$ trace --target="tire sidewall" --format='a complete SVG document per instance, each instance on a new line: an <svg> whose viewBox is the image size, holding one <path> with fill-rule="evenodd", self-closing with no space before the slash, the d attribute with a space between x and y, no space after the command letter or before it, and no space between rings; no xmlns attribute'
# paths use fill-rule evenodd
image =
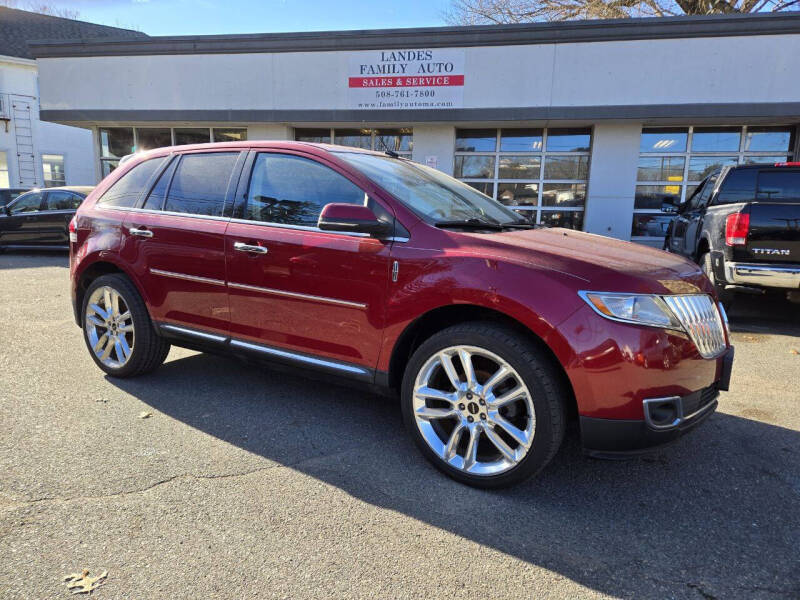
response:
<svg viewBox="0 0 800 600"><path fill-rule="evenodd" d="M492 325L484 325L484 330L478 333L477 327L455 326L436 334L419 346L412 356L405 371L401 391L401 406L404 422L415 442L428 459L438 468L455 479L474 486L490 488L507 486L529 478L543 468L553 455L552 446L560 443L563 432L557 432L552 422L563 423L563 414L554 416L552 408L554 403L560 404L563 400L558 397L559 384L545 373L552 367L536 348L528 344L523 345L527 353L521 355L519 345L522 341L518 335ZM482 476L466 473L444 462L428 445L417 426L413 406L413 388L420 369L433 354L448 347L457 345L475 346L489 351L503 358L522 378L532 397L536 421L533 443L527 454L520 463L507 471L496 475ZM509 343L509 338L513 339L515 343Z"/></svg>

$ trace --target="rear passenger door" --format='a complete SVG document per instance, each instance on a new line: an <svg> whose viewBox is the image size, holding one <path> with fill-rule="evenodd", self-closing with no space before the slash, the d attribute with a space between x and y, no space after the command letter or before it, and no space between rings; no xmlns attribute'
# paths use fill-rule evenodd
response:
<svg viewBox="0 0 800 600"><path fill-rule="evenodd" d="M129 212L123 228L124 243L122 252L126 262L132 265L148 296L151 316L166 332L197 339L219 341L228 335L229 315L226 284L225 245L224 235L244 154L237 151L190 153L174 156L159 175L152 188L139 206Z"/></svg>
<svg viewBox="0 0 800 600"><path fill-rule="evenodd" d="M45 243L56 245L68 245L68 224L81 202L83 198L73 192L65 190L46 191L45 206L41 222Z"/></svg>

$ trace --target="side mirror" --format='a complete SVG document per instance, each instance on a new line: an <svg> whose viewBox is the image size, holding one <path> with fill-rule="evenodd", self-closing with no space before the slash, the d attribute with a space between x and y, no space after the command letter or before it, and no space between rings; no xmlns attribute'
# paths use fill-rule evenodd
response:
<svg viewBox="0 0 800 600"><path fill-rule="evenodd" d="M678 206L673 203L672 199L667 198L667 199L662 200L661 211L664 213L669 213L673 214L678 212Z"/></svg>
<svg viewBox="0 0 800 600"><path fill-rule="evenodd" d="M389 236L393 230L393 225L388 222L379 220L371 210L365 206L341 203L330 203L323 208L318 220L318 228L325 231L365 233L375 237Z"/></svg>

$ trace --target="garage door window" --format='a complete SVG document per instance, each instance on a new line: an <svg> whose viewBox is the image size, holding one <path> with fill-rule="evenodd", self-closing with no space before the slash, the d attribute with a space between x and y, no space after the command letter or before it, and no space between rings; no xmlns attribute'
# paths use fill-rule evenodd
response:
<svg viewBox="0 0 800 600"><path fill-rule="evenodd" d="M724 165L758 163L768 164L790 160L794 153L795 128L782 126L731 127L676 127L643 129L640 141L640 152L632 227L632 240L660 243L673 216L662 213L660 209L663 201L669 199L676 204L685 202L704 178L710 173Z"/></svg>
<svg viewBox="0 0 800 600"><path fill-rule="evenodd" d="M339 145L378 151L390 150L410 159L413 148L413 130L409 128L379 129L309 128L295 128L295 140L316 143L332 143Z"/></svg>
<svg viewBox="0 0 800 600"><path fill-rule="evenodd" d="M476 189L510 207L532 222L582 230L591 150L591 130L587 128L515 128L511 129L457 129L454 165L454 175Z"/></svg>

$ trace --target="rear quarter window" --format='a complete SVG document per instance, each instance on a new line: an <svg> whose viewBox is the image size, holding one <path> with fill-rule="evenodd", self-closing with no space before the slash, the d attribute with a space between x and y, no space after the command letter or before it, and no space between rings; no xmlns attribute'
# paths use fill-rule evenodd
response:
<svg viewBox="0 0 800 600"><path fill-rule="evenodd" d="M758 178L757 200L765 202L790 203L796 203L800 202L800 170L789 169L783 168L784 169L766 170L760 171Z"/></svg>
<svg viewBox="0 0 800 600"><path fill-rule="evenodd" d="M135 166L112 185L97 202L102 205L120 207L133 207L137 202L141 194L156 171L164 161L164 157L159 157L142 162Z"/></svg>

